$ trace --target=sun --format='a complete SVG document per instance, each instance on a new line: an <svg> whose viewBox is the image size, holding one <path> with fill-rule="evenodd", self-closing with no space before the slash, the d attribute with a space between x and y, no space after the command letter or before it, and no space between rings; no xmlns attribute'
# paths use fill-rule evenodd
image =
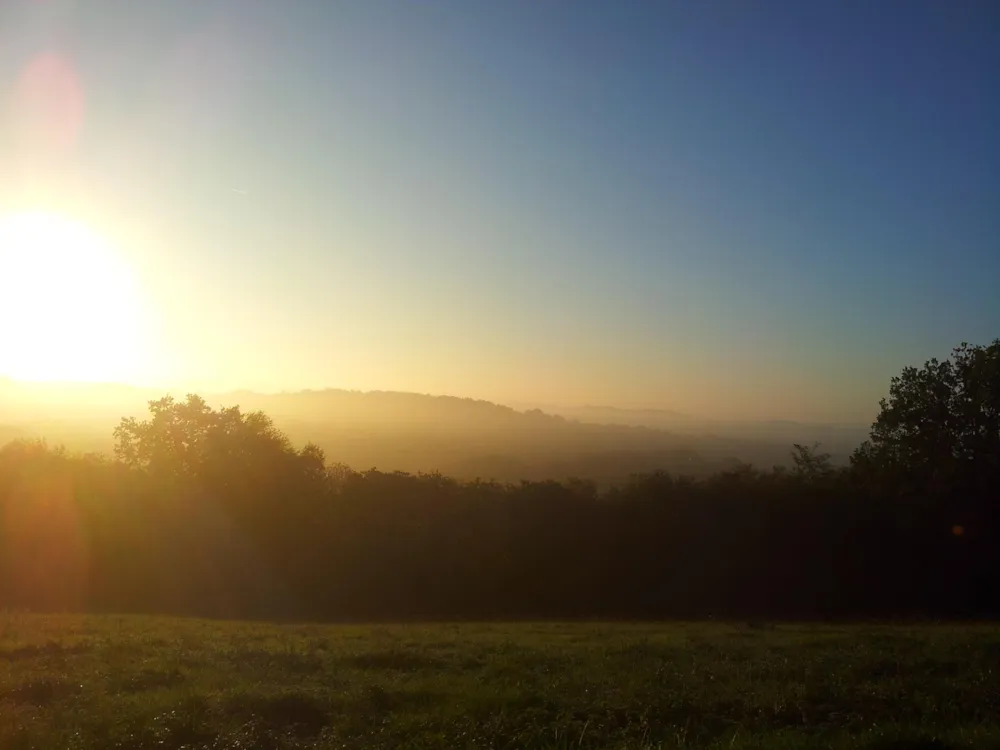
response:
<svg viewBox="0 0 1000 750"><path fill-rule="evenodd" d="M83 381L130 382L140 366L142 305L137 280L122 256L108 242L84 225L61 216L40 212L26 212L0 216L0 376L29 381Z"/></svg>

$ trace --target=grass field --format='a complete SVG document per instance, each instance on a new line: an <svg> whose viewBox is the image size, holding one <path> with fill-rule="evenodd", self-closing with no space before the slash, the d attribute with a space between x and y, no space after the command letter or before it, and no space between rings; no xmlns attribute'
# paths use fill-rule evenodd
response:
<svg viewBox="0 0 1000 750"><path fill-rule="evenodd" d="M993 626L753 626L738 624L562 624L355 626L285 626L152 618L0 615L0 749L28 748L240 748L792 748L1000 748L1000 628Z"/></svg>

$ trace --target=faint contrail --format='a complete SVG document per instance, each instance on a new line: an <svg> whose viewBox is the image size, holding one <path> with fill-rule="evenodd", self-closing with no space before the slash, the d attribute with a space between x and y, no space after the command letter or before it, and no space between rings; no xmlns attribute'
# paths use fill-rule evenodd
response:
<svg viewBox="0 0 1000 750"><path fill-rule="evenodd" d="M247 190L238 189L234 188L230 188L231 191L237 194L242 195L249 195L249 191Z"/></svg>

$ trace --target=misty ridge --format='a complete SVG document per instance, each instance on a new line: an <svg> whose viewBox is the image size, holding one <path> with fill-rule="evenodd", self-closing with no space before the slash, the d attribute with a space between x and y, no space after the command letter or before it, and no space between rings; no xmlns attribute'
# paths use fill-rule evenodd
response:
<svg viewBox="0 0 1000 750"><path fill-rule="evenodd" d="M583 424L538 412L521 413L486 403L391 394L312 393L263 396L239 394L244 405L214 406L200 396L149 400L144 415L120 418L111 433L112 455L76 452L40 440L16 439L0 448L0 606L41 611L140 612L297 619L485 619L569 617L743 617L994 616L1000 607L1000 350L1000 339L989 346L960 345L949 359L906 368L893 380L867 438L842 466L815 446L794 445L786 467L758 468L744 462L698 477L660 465L606 485L580 474L504 480L464 479L424 468L416 473L351 467L344 455L295 439L259 406L265 403L299 429L323 434L326 404L339 402L347 425L334 435L368 450L396 447L398 457L443 459L449 446L460 461L488 448L547 451L537 469L587 470L610 479L630 469L635 455L652 464L664 455L708 472L711 460L669 445L741 444L733 438L692 438L649 428ZM106 408L114 389L97 388L89 409ZM650 437L663 441L661 450L627 451ZM507 464L513 478L525 469Z"/></svg>
<svg viewBox="0 0 1000 750"><path fill-rule="evenodd" d="M505 481L582 478L604 487L625 482L633 474L662 470L699 479L746 463L763 468L789 465L792 444L821 445L835 465L842 465L867 436L867 427L800 423L787 421L728 421L701 419L675 411L591 406L521 410L483 400L400 392L328 389L270 394L245 391L201 395L213 406L239 405L244 411L263 411L296 443L316 443L329 457L352 468L416 473L437 471L461 480L479 478ZM43 438L72 450L112 453L111 431L122 417L144 414L148 402L164 396L164 392L116 385L23 383L0 379L0 443L19 438ZM172 396L182 401L186 393L171 392Z"/></svg>

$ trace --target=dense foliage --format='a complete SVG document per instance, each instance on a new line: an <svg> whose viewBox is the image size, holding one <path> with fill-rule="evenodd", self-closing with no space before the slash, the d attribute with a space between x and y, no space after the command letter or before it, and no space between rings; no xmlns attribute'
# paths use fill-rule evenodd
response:
<svg viewBox="0 0 1000 750"><path fill-rule="evenodd" d="M575 617L726 617L992 614L1000 610L1000 339L987 347L958 347L952 359L906 370L894 381L870 436L847 468L836 468L814 448L795 446L793 469L760 471L747 465L700 481L653 472L604 493L588 482L461 483L442 476L356 471L332 463L313 444L297 450L264 414L231 408L214 411L200 397L152 402L148 420L124 419L115 432L116 458L69 454L41 443L13 442L0 450L0 606L38 610L143 611L209 615L341 619Z"/></svg>

